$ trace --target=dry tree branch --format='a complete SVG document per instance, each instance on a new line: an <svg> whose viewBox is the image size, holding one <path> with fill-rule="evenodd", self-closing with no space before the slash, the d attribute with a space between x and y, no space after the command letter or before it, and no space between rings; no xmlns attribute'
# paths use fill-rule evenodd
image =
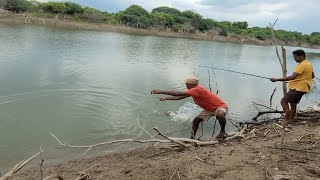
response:
<svg viewBox="0 0 320 180"><path fill-rule="evenodd" d="M275 22L274 22L272 26L271 23L269 23L272 34L273 39L275 47L276 47L276 52L279 62L281 66L281 68L283 68L283 64L280 57L278 49L278 45L277 44L275 35L274 31L274 27L277 21L278 21L278 17Z"/></svg>
<svg viewBox="0 0 320 180"><path fill-rule="evenodd" d="M178 144L186 148L189 147L191 147L191 145L187 144L184 143L179 140L178 140L175 138L168 137L166 136L162 133L155 127L153 129L158 132L158 134L165 138L166 139L170 140L170 141Z"/></svg>
<svg viewBox="0 0 320 180"><path fill-rule="evenodd" d="M22 168L28 163L34 159L36 157L43 151L41 149L41 151L31 157L26 160L23 160L16 164L11 170L1 177L0 176L0 180L8 180L11 176L17 172Z"/></svg>
<svg viewBox="0 0 320 180"><path fill-rule="evenodd" d="M257 121L258 117L259 117L264 114L280 113L284 113L284 111L281 111L273 110L271 111L262 111L258 112L258 114L253 118L252 119L252 120ZM272 120L271 118L270 120Z"/></svg>
<svg viewBox="0 0 320 180"><path fill-rule="evenodd" d="M274 88L274 89L270 97L270 107L272 107L272 100L277 88Z"/></svg>
<svg viewBox="0 0 320 180"><path fill-rule="evenodd" d="M78 146L76 145L72 145L61 143L61 142L53 133L49 133L61 144L59 145L70 148L88 148L85 153L82 154L85 155L90 149L95 147L104 145L109 144L117 143L122 142L137 142L141 143L156 142L166 143L170 143L171 141L157 139L145 140L141 140L127 139L117 140L104 142L96 144L90 145L82 145Z"/></svg>

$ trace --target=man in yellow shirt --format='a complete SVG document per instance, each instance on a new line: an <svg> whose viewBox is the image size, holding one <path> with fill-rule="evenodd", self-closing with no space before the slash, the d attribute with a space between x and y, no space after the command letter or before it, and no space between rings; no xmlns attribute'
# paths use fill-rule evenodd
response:
<svg viewBox="0 0 320 180"><path fill-rule="evenodd" d="M294 121L294 117L296 112L296 107L305 93L309 93L311 88L311 82L314 77L313 68L311 63L307 60L306 59L305 53L303 50L299 49L292 52L294 59L298 64L295 68L293 74L289 76L282 78L273 78L269 79L273 82L280 81L289 81L288 84L289 92L282 98L281 103L282 107L285 112L286 127L291 128Z"/></svg>

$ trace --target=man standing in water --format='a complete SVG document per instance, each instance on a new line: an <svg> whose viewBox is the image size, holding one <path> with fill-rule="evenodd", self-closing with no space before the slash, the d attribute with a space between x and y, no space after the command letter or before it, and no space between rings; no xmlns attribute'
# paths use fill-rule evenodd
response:
<svg viewBox="0 0 320 180"><path fill-rule="evenodd" d="M302 97L305 93L309 93L311 88L311 81L314 77L313 68L311 63L307 60L306 59L305 53L303 50L299 49L292 52L294 59L298 64L295 68L293 74L289 76L282 78L273 78L269 79L273 82L280 81L289 81L288 84L289 91L281 100L281 104L285 113L285 124L287 128L292 128L292 125L294 121L294 117L297 109L296 108Z"/></svg>
<svg viewBox="0 0 320 180"><path fill-rule="evenodd" d="M194 118L193 122L191 135L191 139L194 139L200 123L203 121L207 121L212 116L216 116L219 122L221 129L219 133L216 138L218 141L222 141L228 136L225 132L226 119L225 117L228 108L225 102L222 101L219 97L212 93L201 85L198 84L198 78L193 75L185 79L185 83L188 90L184 91L168 90L169 91L161 90L152 90L150 94L159 94L172 95L170 96L160 98L160 101L171 100L180 100L191 96L196 104L200 106L200 107L204 109L198 116Z"/></svg>

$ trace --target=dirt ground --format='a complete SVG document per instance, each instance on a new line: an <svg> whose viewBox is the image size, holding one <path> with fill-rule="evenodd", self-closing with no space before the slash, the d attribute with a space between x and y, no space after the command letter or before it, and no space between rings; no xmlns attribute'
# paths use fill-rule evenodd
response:
<svg viewBox="0 0 320 180"><path fill-rule="evenodd" d="M99 179L144 179L148 180L153 179L230 179L244 180L257 179L290 179L294 180L303 179L312 180L320 179L320 123L319 122L300 122L295 125L293 131L285 133L285 149L277 149L277 147L284 147L280 145L281 138L280 135L282 131L278 125L272 124L256 128L254 135L251 139L232 140L213 145L195 148L192 150L188 148L177 150L165 148L158 146L148 148L144 151L144 146L140 148L127 152L111 154L97 157L79 159L65 162L58 164L44 164L43 169L44 177L54 174L60 175L64 179L77 179L82 171L87 175L86 179L98 180ZM20 171L10 179L23 180L29 180L40 179L40 172L39 166Z"/></svg>

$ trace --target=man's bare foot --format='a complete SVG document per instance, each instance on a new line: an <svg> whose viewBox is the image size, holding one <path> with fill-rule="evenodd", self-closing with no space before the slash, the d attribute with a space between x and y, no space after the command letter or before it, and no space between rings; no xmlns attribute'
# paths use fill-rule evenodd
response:
<svg viewBox="0 0 320 180"><path fill-rule="evenodd" d="M293 124L291 123L287 123L286 126L288 128L292 128L293 126Z"/></svg>
<svg viewBox="0 0 320 180"><path fill-rule="evenodd" d="M220 142L222 142L226 137L227 139L227 134L225 132L221 132L216 136L216 140Z"/></svg>
<svg viewBox="0 0 320 180"><path fill-rule="evenodd" d="M293 130L293 126L292 123L287 123L285 126L285 130L289 132Z"/></svg>

